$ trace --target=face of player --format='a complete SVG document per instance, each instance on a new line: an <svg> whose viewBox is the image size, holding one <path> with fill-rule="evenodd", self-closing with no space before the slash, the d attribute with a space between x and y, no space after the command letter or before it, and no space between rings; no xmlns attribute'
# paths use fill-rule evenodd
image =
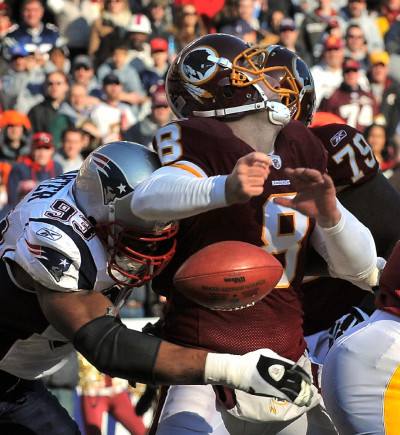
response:
<svg viewBox="0 0 400 435"><path fill-rule="evenodd" d="M23 21L27 26L31 28L36 28L40 26L43 16L44 10L40 2L36 1L33 1L27 4L26 4L22 12Z"/></svg>

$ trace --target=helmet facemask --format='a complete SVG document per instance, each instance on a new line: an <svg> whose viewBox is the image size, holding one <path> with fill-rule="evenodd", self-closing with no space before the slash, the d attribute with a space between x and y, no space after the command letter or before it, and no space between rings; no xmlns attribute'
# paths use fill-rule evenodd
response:
<svg viewBox="0 0 400 435"><path fill-rule="evenodd" d="M147 233L128 228L113 221L112 223L96 226L97 233L102 240L107 249L108 261L108 272L110 276L117 284L132 287L138 287L149 281L163 270L175 253L176 243L175 235L176 235L178 228L177 224L172 223L156 231Z"/></svg>
<svg viewBox="0 0 400 435"><path fill-rule="evenodd" d="M268 49L258 46L254 46L245 50L237 56L235 58L232 63L231 79L233 86L241 88L258 84L264 87L278 95L280 99L280 103L284 104L289 110L292 119L296 119L300 114L300 104L301 102L299 88L294 76L286 66L274 66L266 67L270 53Z"/></svg>

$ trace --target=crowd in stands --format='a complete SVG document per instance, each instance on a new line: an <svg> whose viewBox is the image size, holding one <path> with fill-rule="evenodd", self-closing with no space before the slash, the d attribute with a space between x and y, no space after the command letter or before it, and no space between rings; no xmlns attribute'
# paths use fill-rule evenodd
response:
<svg viewBox="0 0 400 435"><path fill-rule="evenodd" d="M317 109L364 132L373 147L382 169L396 187L400 188L399 152L400 132L400 0L220 0L211 2L204 0L46 0L8 0L0 3L0 218L40 181L78 168L86 154L101 144L120 139L139 142L150 147L155 130L173 118L165 95L164 82L169 65L182 47L204 33L225 32L242 38L251 44L280 44L297 53L309 64L314 78L317 98Z"/></svg>

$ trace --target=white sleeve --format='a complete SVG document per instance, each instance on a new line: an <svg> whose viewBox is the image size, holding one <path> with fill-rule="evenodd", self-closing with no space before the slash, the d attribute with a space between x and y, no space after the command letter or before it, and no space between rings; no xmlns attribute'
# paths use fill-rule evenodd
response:
<svg viewBox="0 0 400 435"><path fill-rule="evenodd" d="M316 226L311 237L311 243L320 255L324 258L328 265L331 276L347 280L366 290L370 290L372 286L376 286L379 273L377 266L377 254L374 240L368 228L363 225L360 221L337 201L339 209L341 213L341 218L337 225L331 228L324 228L317 225Z"/></svg>
<svg viewBox="0 0 400 435"><path fill-rule="evenodd" d="M147 179L136 188L131 203L132 212L139 217L146 220L152 220L163 221L186 218L214 209L223 207L227 205L225 197L225 183L227 176L217 176L207 177L205 173L198 167L192 163L186 162L177 162L178 166L165 166L157 170ZM182 169L184 167L190 168L190 170Z"/></svg>

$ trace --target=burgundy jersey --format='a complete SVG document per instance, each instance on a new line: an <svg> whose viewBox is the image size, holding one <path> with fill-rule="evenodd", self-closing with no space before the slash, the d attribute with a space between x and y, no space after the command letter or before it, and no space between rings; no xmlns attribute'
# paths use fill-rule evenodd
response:
<svg viewBox="0 0 400 435"><path fill-rule="evenodd" d="M369 145L362 134L351 126L340 124L330 124L325 126L310 128L311 132L320 139L328 153L328 171L334 182L336 187L356 185L362 185L374 177L379 171L379 166ZM323 278L310 281L302 285L304 296L304 331L306 336L328 328L338 318L349 311L353 305L357 305L364 299L365 291L345 280L330 278Z"/></svg>
<svg viewBox="0 0 400 435"><path fill-rule="evenodd" d="M360 90L356 91L350 91L344 88L346 86L342 84L332 95L331 97L322 101L319 110L335 114L341 117L346 123L359 130L364 131L366 127L372 124L375 116L379 113L378 107L375 98L371 93Z"/></svg>
<svg viewBox="0 0 400 435"><path fill-rule="evenodd" d="M276 141L271 171L264 187L264 193L244 204L238 204L210 211L181 221L176 255L167 267L153 282L154 290L168 293L169 299L165 320L164 337L175 342L217 351L241 354L260 348L270 348L285 357L297 360L305 349L302 331L302 308L298 289L303 278L303 265L310 234L316 222L296 211L276 204L272 200L278 196L293 197L295 193L291 181L283 172L284 167L306 167L326 171L326 153L317 137L297 121L293 121L281 131ZM190 256L207 245L224 240L236 240L254 244L277 256L284 267L284 273L276 288L261 301L250 308L232 312L212 311L193 303L173 289L172 279L179 266ZM230 174L239 158L255 150L235 136L225 123L211 119L191 119L171 123L158 130L155 139L155 146L163 164L170 164L186 169L200 176L209 176Z"/></svg>
<svg viewBox="0 0 400 435"><path fill-rule="evenodd" d="M377 308L391 313L400 317L400 240L395 246L382 273L380 280L380 286L378 294L377 293L376 304Z"/></svg>
<svg viewBox="0 0 400 435"><path fill-rule="evenodd" d="M362 184L375 176L379 170L379 165L376 160L372 150L362 134L354 128L347 125L339 124L330 124L325 126L310 128L311 132L318 137L328 152L328 171L334 182L336 187Z"/></svg>

